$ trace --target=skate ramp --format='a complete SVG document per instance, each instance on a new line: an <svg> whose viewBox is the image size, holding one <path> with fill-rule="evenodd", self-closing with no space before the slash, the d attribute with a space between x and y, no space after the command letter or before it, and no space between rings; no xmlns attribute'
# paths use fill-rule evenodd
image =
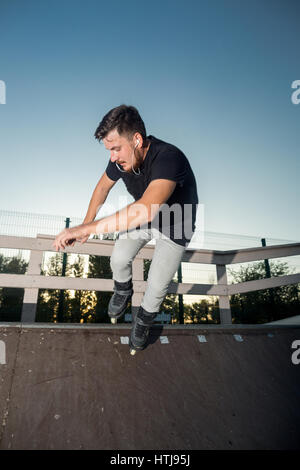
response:
<svg viewBox="0 0 300 470"><path fill-rule="evenodd" d="M0 414L1 420L0 449L60 449L161 450L224 449L299 449L300 437L300 366L292 363L292 343L300 338L300 330L297 326L233 328L157 327L153 332L147 349L131 357L126 341L131 331L127 325L87 327L40 325L23 325L0 325Z"/></svg>

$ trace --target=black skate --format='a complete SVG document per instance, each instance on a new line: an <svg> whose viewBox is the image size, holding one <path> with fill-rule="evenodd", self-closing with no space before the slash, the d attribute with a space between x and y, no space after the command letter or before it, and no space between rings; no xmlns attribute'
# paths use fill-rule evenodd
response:
<svg viewBox="0 0 300 470"><path fill-rule="evenodd" d="M117 319L121 318L124 314L128 304L133 294L132 282L131 278L128 282L122 283L114 280L114 293L110 300L108 308L108 314L111 320L112 325L117 323Z"/></svg>
<svg viewBox="0 0 300 470"><path fill-rule="evenodd" d="M157 312L153 313L149 313L142 307L140 307L138 312L136 316L134 317L133 322L129 343L130 349L130 354L133 355L135 354L137 350L141 350L145 348L148 338L151 326L153 323Z"/></svg>

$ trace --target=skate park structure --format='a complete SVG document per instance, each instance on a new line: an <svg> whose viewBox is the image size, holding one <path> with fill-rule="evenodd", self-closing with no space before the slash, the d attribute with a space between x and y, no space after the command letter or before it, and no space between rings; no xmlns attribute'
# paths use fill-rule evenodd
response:
<svg viewBox="0 0 300 470"><path fill-rule="evenodd" d="M244 292L300 282L300 275L296 274L231 285L227 284L226 265L262 259L296 255L300 253L300 244L253 248L226 252L199 250L186 252L186 261L216 264L218 285L171 284L169 292L183 294L192 293L220 296L220 325L154 325L147 348L133 357L129 355L128 344L130 325L91 325L44 324L34 323L38 288L79 289L113 291L113 280L62 278L39 275L43 251L51 251L52 236L39 236L35 238L0 236L0 248L31 249L29 268L25 275L0 274L0 287L23 287L25 291L21 323L0 324L0 414L1 418L0 449L126 449L130 450L163 449L299 449L300 435L299 421L300 360L300 328L291 319L291 324L245 325L232 325L229 296L236 292ZM134 262L133 271L134 291L133 308L138 306L145 287L143 279L143 259L151 256L153 247L144 247ZM67 252L103 255L110 255L113 241L91 241L81 247L67 248Z"/></svg>

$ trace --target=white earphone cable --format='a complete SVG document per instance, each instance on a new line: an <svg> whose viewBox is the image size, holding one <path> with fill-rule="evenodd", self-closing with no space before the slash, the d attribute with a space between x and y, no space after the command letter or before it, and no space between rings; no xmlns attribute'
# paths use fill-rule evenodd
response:
<svg viewBox="0 0 300 470"><path fill-rule="evenodd" d="M133 167L133 159L134 151L137 146L139 142L138 140L138 142L134 148L132 155L132 170L135 175L139 176L141 174L140 169L141 168L138 168L139 172L138 173L136 172L135 171ZM116 165L119 170L119 171L124 172L126 172L126 170L121 169L117 163L116 161L115 163Z"/></svg>

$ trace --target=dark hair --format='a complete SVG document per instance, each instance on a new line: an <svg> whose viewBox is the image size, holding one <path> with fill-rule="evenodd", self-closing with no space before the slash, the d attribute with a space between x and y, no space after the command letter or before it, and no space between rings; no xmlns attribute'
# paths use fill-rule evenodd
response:
<svg viewBox="0 0 300 470"><path fill-rule="evenodd" d="M146 138L146 130L145 125L138 111L135 107L123 104L110 110L103 118L96 130L94 135L96 139L100 140L106 137L109 132L116 129L120 135L125 135L130 139L136 132L140 133L143 139L143 147L147 147Z"/></svg>

